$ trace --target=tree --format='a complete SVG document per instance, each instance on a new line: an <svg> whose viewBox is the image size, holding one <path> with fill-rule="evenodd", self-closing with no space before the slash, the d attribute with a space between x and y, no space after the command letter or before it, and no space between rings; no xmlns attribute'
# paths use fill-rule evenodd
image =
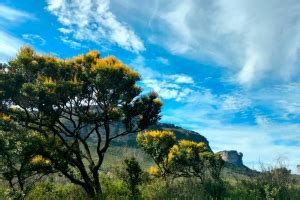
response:
<svg viewBox="0 0 300 200"><path fill-rule="evenodd" d="M22 198L31 188L34 184L44 176L54 172L50 160L44 158L41 154L47 143L40 135L35 132L28 132L22 129L15 129L8 131L0 131L0 178L7 182L12 190L12 195L16 195L15 198Z"/></svg>
<svg viewBox="0 0 300 200"><path fill-rule="evenodd" d="M176 138L173 132L172 131L162 130L163 131L157 130L153 130L151 131L147 131L138 133L137 138L138 145L139 145L141 149L151 156L151 157L154 161L156 165L156 167L154 166L149 169L150 173L153 174L161 176L166 179L166 175L167 176L169 172L168 165L168 160L167 158L171 148L175 143L176 142Z"/></svg>
<svg viewBox="0 0 300 200"><path fill-rule="evenodd" d="M122 63L114 57L101 58L97 51L91 51L73 58L64 60L50 56L36 54L30 47L23 47L14 59L6 65L2 65L0 75L0 97L1 103L0 112L19 125L29 130L33 130L47 138L52 137L60 141L61 145L55 148L55 155L49 152L48 157L55 167L73 183L82 186L90 197L94 197L102 192L98 172L102 164L106 152L112 140L130 133L136 133L157 122L160 118L159 114L162 104L154 91L148 95L141 95L141 88L136 84L140 79L139 74ZM113 132L112 127L117 123L122 124L123 132ZM61 165L61 155L68 166ZM92 156L92 151L96 151L96 156ZM75 175L74 171L80 173L79 177ZM91 144L92 138L96 144Z"/></svg>
<svg viewBox="0 0 300 200"><path fill-rule="evenodd" d="M142 180L143 172L139 164L134 157L130 157L132 158L126 159L124 160L125 168L125 170L122 176L122 178L128 185L130 189L131 193L131 195L135 198L138 193L137 187L143 179Z"/></svg>
<svg viewBox="0 0 300 200"><path fill-rule="evenodd" d="M176 137L172 131L157 131L154 130L150 131L145 131L143 134L142 132L137 135L137 141L142 150L152 157L157 166L150 167L149 171L151 175L158 176L162 176L166 180L167 176L172 176L173 178L180 177L198 177L202 183L207 179L219 180L220 173L224 163L220 155L210 152L206 144L202 142L197 143L193 141L187 140L181 140L178 142L176 142Z"/></svg>
<svg viewBox="0 0 300 200"><path fill-rule="evenodd" d="M215 180L219 180L221 171L222 167L223 169L224 162L219 154L215 154L209 151L207 145L202 142L197 143L197 142L186 140L181 140L172 147L168 155L169 168L172 170L175 176L182 177L198 177L201 183L202 183L206 180L210 179Z"/></svg>

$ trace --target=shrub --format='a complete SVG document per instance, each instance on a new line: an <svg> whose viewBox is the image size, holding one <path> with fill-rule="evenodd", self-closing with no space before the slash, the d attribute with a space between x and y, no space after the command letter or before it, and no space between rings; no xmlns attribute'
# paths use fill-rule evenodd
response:
<svg viewBox="0 0 300 200"><path fill-rule="evenodd" d="M124 160L125 170L125 172L122 178L126 182L130 189L131 193L131 195L135 197L138 193L137 187L142 181L143 172L139 164L134 157L130 157L132 158L126 159Z"/></svg>
<svg viewBox="0 0 300 200"><path fill-rule="evenodd" d="M176 142L176 138L173 132L164 130L162 131L156 130L152 130L154 131L147 131L138 133L137 137L137 141L139 145L139 147L149 155L153 159L159 170L159 172L160 176L165 177L165 179L169 172L168 165L168 160L167 158L170 150L175 143Z"/></svg>
<svg viewBox="0 0 300 200"><path fill-rule="evenodd" d="M88 199L84 190L83 190L79 187L73 184L52 183L46 181L42 183L37 185L30 191L26 197L26 199L48 200L56 200L60 199L69 200L84 200Z"/></svg>

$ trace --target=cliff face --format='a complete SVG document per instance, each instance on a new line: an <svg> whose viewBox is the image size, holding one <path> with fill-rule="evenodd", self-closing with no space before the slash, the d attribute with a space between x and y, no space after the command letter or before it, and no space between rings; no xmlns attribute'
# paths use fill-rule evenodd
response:
<svg viewBox="0 0 300 200"><path fill-rule="evenodd" d="M237 166L243 166L243 159L242 161L243 154L240 152L238 152L234 150L229 150L231 151L223 151L219 152L221 155L223 160L226 162L233 164Z"/></svg>

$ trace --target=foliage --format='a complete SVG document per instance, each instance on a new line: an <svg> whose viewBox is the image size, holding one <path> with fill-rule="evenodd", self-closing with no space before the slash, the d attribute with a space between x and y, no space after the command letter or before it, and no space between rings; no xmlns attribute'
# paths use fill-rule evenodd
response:
<svg viewBox="0 0 300 200"><path fill-rule="evenodd" d="M73 58L64 60L50 56L37 54L30 47L23 47L14 59L10 61L8 65L1 65L0 82L0 113L2 117L1 124L11 121L29 130L33 130L46 137L53 137L60 141L61 146L56 148L55 157L49 152L48 156L54 167L67 177L72 183L82 186L92 198L102 192L98 172L103 162L105 154L112 140L130 133L136 133L157 122L160 118L161 101L157 98L157 94L153 92L148 95L141 95L141 88L136 84L140 77L138 73L128 67L112 56L101 58L97 51L91 51ZM125 131L122 132L113 132L111 126L116 123L120 123ZM96 140L96 156L91 155L92 148L89 142L93 136ZM60 165L63 161L67 165Z"/></svg>
<svg viewBox="0 0 300 200"><path fill-rule="evenodd" d="M53 183L46 181L44 182L36 185L28 194L26 198L26 199L49 200L86 200L87 198L85 192L80 188L79 187L72 184Z"/></svg>
<svg viewBox="0 0 300 200"><path fill-rule="evenodd" d="M205 200L218 199L230 199L257 200L270 198L288 200L300 199L300 183L292 181L293 177L298 178L298 176L294 175L290 176L289 173L283 173L280 180L289 180L285 192L279 196L275 196L277 189L274 189L266 187L269 192L268 196L263 192L259 192L265 190L260 184L258 180L260 180L268 185L272 185L272 182L270 178L264 179L265 175L258 173L254 176L237 176L238 180L234 179L235 175L234 176L227 174L225 178L223 173L222 175L223 181L212 180L212 179L204 181L204 183L200 182L199 178L194 177L182 178L176 178L169 184L160 178L151 176L150 179L139 184L138 188L140 192L138 198L141 199L201 199ZM54 174L49 178L38 183L30 190L25 199L48 199L52 200L57 199L70 199L74 200L89 199L83 189L70 183L66 183L65 177L55 177L58 175ZM132 199L132 196L127 184L111 167L109 172L100 171L100 174L103 192L99 199ZM4 195L6 188L0 183L0 199L7 199ZM119 161L117 169L124 173L124 163ZM269 169L265 171L278 171L273 169ZM142 167L145 168L144 163L141 163ZM146 174L141 176L145 178Z"/></svg>
<svg viewBox="0 0 300 200"><path fill-rule="evenodd" d="M250 177L250 179L242 180L238 180L238 184L237 191L239 195L243 195L244 192L250 194L257 199L266 199L271 200L280 199L293 199L294 195L298 195L299 195L299 191L295 194L290 191L294 190L295 181L291 175L291 171L281 166L279 167L272 167L268 169L263 168L263 171L257 175Z"/></svg>
<svg viewBox="0 0 300 200"><path fill-rule="evenodd" d="M156 165L149 168L149 173L155 176L161 176L166 179L168 174L174 177L198 177L202 183L206 179L211 178L217 181L220 177L220 173L224 163L220 156L209 151L207 145L202 142L198 143L193 141L185 140L180 140L177 144L174 133L170 131L147 131L143 133L139 133L137 137L137 141L140 147L148 154L152 157Z"/></svg>
<svg viewBox="0 0 300 200"><path fill-rule="evenodd" d="M226 197L227 193L227 183L220 179L218 180L207 180L203 183L203 189L208 196L209 197L216 200L223 199Z"/></svg>
<svg viewBox="0 0 300 200"><path fill-rule="evenodd" d="M137 187L142 181L143 180L142 176L144 175L142 170L139 164L134 157L130 157L132 158L126 159L124 161L125 169L122 178L127 184L129 186L131 193L131 194L133 197L137 196L138 192Z"/></svg>
<svg viewBox="0 0 300 200"><path fill-rule="evenodd" d="M137 141L141 149L147 153L154 161L159 169L159 170L154 170L154 166L150 172L151 173L155 171L156 175L158 171L160 175L164 177L167 175L168 171L168 161L167 157L172 146L175 144L176 140L174 133L170 131L165 130L159 131L160 130L156 130L152 131L147 131L138 133L137 137Z"/></svg>
<svg viewBox="0 0 300 200"><path fill-rule="evenodd" d="M45 158L39 153L44 153L43 149L48 145L47 141L41 136L35 132L29 132L19 128L20 129L15 128L9 131L0 131L0 177L7 182L11 188L10 195L16 198L20 198L25 195L36 182L42 177L50 173L53 173L54 171L51 164L51 161Z"/></svg>
<svg viewBox="0 0 300 200"><path fill-rule="evenodd" d="M205 160L203 156L204 153L207 153L206 145L203 143L198 143L191 141L186 140L182 140L177 143L172 147L168 155L168 162L170 163L170 167L175 174L180 177L182 176L185 177L195 176L199 178L202 182L204 180L206 167L205 164Z"/></svg>

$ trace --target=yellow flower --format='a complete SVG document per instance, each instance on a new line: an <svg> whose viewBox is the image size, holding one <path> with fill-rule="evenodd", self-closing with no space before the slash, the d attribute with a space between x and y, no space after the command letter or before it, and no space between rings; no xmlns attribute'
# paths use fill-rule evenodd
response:
<svg viewBox="0 0 300 200"><path fill-rule="evenodd" d="M35 155L31 160L30 164L31 163L33 165L48 165L50 164L50 160L46 159L41 155Z"/></svg>
<svg viewBox="0 0 300 200"><path fill-rule="evenodd" d="M170 150L169 154L168 155L168 162L171 162L175 157L178 153L179 151L179 146L178 145L174 145Z"/></svg>
<svg viewBox="0 0 300 200"><path fill-rule="evenodd" d="M99 52L95 50L93 50L89 51L86 55L92 57L92 58L96 58L96 59L100 58L100 53Z"/></svg>
<svg viewBox="0 0 300 200"><path fill-rule="evenodd" d="M46 77L44 81L44 84L47 85L55 85L56 83L56 81L51 78L53 77Z"/></svg>
<svg viewBox="0 0 300 200"><path fill-rule="evenodd" d="M162 106L163 104L161 100L157 98L153 100L153 103L156 105Z"/></svg>
<svg viewBox="0 0 300 200"><path fill-rule="evenodd" d="M3 113L1 113L0 116L0 120L2 120L4 122L10 122L11 121L11 117L10 116Z"/></svg>
<svg viewBox="0 0 300 200"><path fill-rule="evenodd" d="M145 137L161 138L165 137L169 137L173 139L175 139L175 136L173 132L168 130L153 130L149 131L145 131L144 133Z"/></svg>
<svg viewBox="0 0 300 200"><path fill-rule="evenodd" d="M160 169L156 166L151 166L148 170L149 174L150 174L154 176L159 176L160 172Z"/></svg>

